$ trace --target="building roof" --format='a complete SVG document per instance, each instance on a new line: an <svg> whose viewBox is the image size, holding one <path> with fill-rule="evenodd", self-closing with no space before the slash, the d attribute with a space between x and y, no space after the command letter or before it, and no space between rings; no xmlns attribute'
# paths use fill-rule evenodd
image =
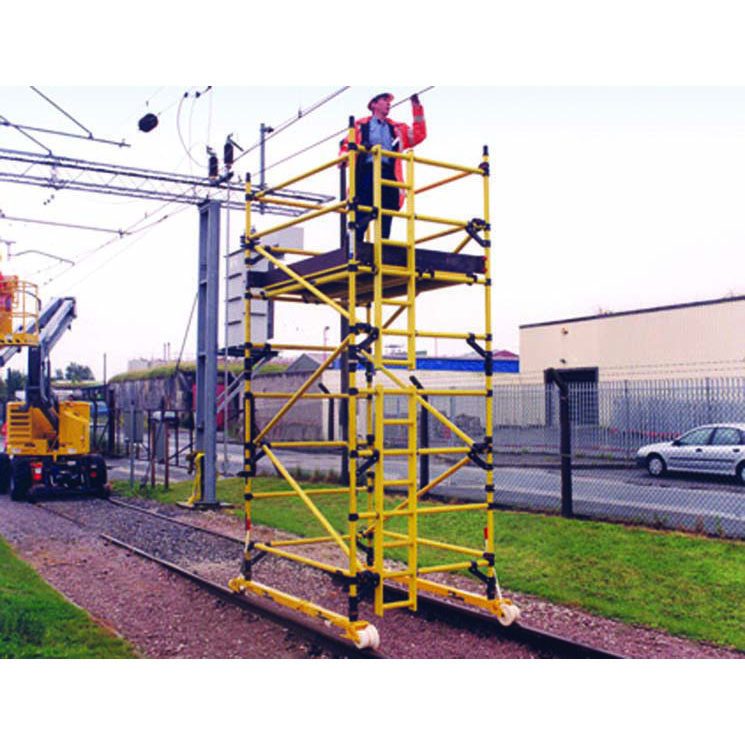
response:
<svg viewBox="0 0 745 745"><path fill-rule="evenodd" d="M666 311L741 301L745 300L745 295L735 296L709 300L639 309L626 311L603 313L593 315L520 325L520 329L540 327L601 319Z"/></svg>
<svg viewBox="0 0 745 745"><path fill-rule="evenodd" d="M287 373L313 371L317 369L327 357L322 354L302 353L289 364L284 371Z"/></svg>

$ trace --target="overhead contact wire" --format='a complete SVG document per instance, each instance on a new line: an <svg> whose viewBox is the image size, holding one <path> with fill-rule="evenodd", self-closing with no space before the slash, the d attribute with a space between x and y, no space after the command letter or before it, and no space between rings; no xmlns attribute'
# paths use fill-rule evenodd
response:
<svg viewBox="0 0 745 745"><path fill-rule="evenodd" d="M316 147L342 135L348 132L348 128L346 127L304 148L265 167L265 172L296 157L309 151ZM428 86L393 105L391 108L394 108L410 100L413 95L420 95L433 89L435 86Z"/></svg>
<svg viewBox="0 0 745 745"><path fill-rule="evenodd" d="M296 116L288 119L284 122L276 127L264 138L264 142L269 140L318 109L336 97L349 90L350 86L345 86L311 105L304 110L300 110ZM234 163L246 155L260 147L262 141L258 141L253 145L243 150L241 154L234 159Z"/></svg>

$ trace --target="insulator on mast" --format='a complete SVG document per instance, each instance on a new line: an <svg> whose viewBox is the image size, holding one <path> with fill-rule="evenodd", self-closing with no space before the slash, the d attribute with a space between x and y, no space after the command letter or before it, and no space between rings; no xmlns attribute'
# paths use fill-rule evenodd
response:
<svg viewBox="0 0 745 745"><path fill-rule="evenodd" d="M234 162L234 149L233 144L229 137L224 144L223 154L223 158L224 166L226 170L230 170Z"/></svg>
<svg viewBox="0 0 745 745"><path fill-rule="evenodd" d="M208 174L210 179L217 179L219 170L219 163L218 158L215 152L209 147L207 147L208 157Z"/></svg>

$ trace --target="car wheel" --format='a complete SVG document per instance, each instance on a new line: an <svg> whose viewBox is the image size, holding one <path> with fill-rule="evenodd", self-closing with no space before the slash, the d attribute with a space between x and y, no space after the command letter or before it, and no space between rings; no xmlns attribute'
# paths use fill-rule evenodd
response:
<svg viewBox="0 0 745 745"><path fill-rule="evenodd" d="M745 486L745 462L738 464L736 471L736 476L737 482L741 485Z"/></svg>
<svg viewBox="0 0 745 745"><path fill-rule="evenodd" d="M667 468L663 459L657 455L652 455L648 457L646 466L649 474L654 477L662 477L666 472Z"/></svg>

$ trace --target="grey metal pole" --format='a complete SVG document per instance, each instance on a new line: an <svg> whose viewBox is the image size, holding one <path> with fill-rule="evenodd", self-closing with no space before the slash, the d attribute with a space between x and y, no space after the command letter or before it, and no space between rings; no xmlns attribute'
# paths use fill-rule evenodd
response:
<svg viewBox="0 0 745 745"><path fill-rule="evenodd" d="M420 412L419 435L419 447L424 449L429 447L429 413L426 408L422 406ZM420 489L430 483L430 461L428 453L420 456ZM413 375L409 379L414 384L417 389L422 390L424 385ZM425 402L429 401L429 397L423 394L422 398Z"/></svg>
<svg viewBox="0 0 745 745"><path fill-rule="evenodd" d="M560 445L561 469L561 511L562 517L573 518L572 470L571 463L571 437L569 399L569 386L556 369L550 368L545 371L545 380L556 384L559 389Z"/></svg>
<svg viewBox="0 0 745 745"><path fill-rule="evenodd" d="M200 506L216 506L216 428L217 422L216 407L217 369L219 252L220 226L220 201L208 201L200 205L199 283L198 292L197 358L197 401L195 450L204 453L202 475L203 497L200 501Z"/></svg>
<svg viewBox="0 0 745 745"><path fill-rule="evenodd" d="M334 425L335 413L334 399L329 397L328 401L327 414L327 439L333 441L334 439L335 429ZM318 383L321 392L327 395L330 394L330 390L322 383Z"/></svg>
<svg viewBox="0 0 745 745"><path fill-rule="evenodd" d="M163 400L161 410L161 430L163 434L164 466L164 487L167 491L170 486L169 455L169 426L166 418L167 414L167 410L165 400Z"/></svg>
<svg viewBox="0 0 745 745"><path fill-rule="evenodd" d="M108 431L106 452L109 457L114 457L116 450L116 402L115 389L106 387L106 396L108 411L107 429Z"/></svg>
<svg viewBox="0 0 745 745"><path fill-rule="evenodd" d="M229 376L228 364L229 360L229 323L228 312L230 264L230 209L231 193L229 189L227 202L228 206L226 214L226 242L224 260L224 347L223 396L223 404L222 408L223 414L223 453L222 472L223 476L227 476L229 467L228 438L229 402L228 398Z"/></svg>
<svg viewBox="0 0 745 745"><path fill-rule="evenodd" d="M134 489L134 475L135 437L136 428L135 421L135 406L133 400L130 405L130 424L128 436L129 436L129 450L130 472L130 489Z"/></svg>
<svg viewBox="0 0 745 745"><path fill-rule="evenodd" d="M266 134L273 132L273 128L262 123L261 122L260 129L260 182L259 189L266 189L265 170L265 138ZM263 202L259 202L259 208L260 214L264 214L265 206Z"/></svg>

